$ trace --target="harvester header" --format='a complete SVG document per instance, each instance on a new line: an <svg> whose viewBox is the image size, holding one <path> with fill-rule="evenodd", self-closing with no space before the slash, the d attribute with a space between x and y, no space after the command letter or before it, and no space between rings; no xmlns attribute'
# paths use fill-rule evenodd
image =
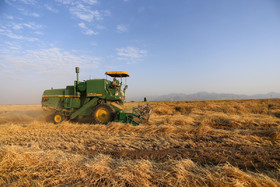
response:
<svg viewBox="0 0 280 187"><path fill-rule="evenodd" d="M89 119L93 123L97 123L106 124L112 121L116 121L126 123L130 123L133 125L138 125L143 122L148 120L151 113L152 109L149 105L145 105L126 110L123 109L123 104L125 100L125 92L128 86L122 82L122 78L129 77L129 73L122 71L111 71L104 73L107 75L115 79L111 81L107 79L92 79L81 82L79 80L79 67L75 67L78 80L74 81L74 85L66 86L66 88L45 90L43 94L41 103L42 103L42 108L53 113L53 119L54 123L61 123L65 119L71 120L82 119ZM121 77L121 82L116 79Z"/></svg>

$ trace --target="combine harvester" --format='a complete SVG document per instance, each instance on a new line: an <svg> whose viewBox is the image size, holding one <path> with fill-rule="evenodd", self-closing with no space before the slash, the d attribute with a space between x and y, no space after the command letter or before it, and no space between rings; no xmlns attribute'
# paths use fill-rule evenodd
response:
<svg viewBox="0 0 280 187"><path fill-rule="evenodd" d="M124 110L122 107L125 99L125 92L128 86L123 84L122 78L130 77L128 73L123 71L113 71L104 73L107 75L115 79L112 81L105 79L92 79L81 82L79 80L79 68L76 67L77 80L74 82L74 86L66 86L66 89L55 89L45 90L42 97L42 108L46 111L50 111L52 114L52 118L55 124L60 124L63 120L90 119L91 123L106 124L112 121L125 123L129 123L135 126L149 120L152 109L148 104L134 108ZM121 78L121 83L116 79L117 78Z"/></svg>

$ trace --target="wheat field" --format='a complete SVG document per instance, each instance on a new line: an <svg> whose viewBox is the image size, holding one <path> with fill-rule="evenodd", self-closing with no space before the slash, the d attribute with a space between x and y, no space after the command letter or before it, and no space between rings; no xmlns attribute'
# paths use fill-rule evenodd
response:
<svg viewBox="0 0 280 187"><path fill-rule="evenodd" d="M59 125L55 125L48 121L48 117L41 109L40 105L0 105L0 186L280 186L280 99L270 99L268 100L199 101L189 102L147 102L154 108L149 123L138 126L113 122L106 125L79 123L66 121ZM127 108L144 104L132 102L124 104Z"/></svg>

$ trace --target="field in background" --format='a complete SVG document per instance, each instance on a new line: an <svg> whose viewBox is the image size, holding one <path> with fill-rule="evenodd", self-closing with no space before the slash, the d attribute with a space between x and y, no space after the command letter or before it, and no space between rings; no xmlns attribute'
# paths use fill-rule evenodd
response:
<svg viewBox="0 0 280 187"><path fill-rule="evenodd" d="M148 103L154 108L149 122L140 126L134 126L118 123L111 123L107 125L95 125L67 122L57 125L47 122L46 118L39 105L0 106L0 186L24 186L28 185L37 186L69 185L126 186L280 186L280 99L270 100L244 100L222 101L176 102L152 102ZM143 103L127 103L126 107L130 107L145 104Z"/></svg>

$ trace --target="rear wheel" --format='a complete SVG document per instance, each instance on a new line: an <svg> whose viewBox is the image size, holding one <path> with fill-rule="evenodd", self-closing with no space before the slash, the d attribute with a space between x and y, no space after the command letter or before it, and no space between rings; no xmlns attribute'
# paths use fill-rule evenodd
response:
<svg viewBox="0 0 280 187"><path fill-rule="evenodd" d="M114 117L114 112L115 114L113 107L108 104L100 104L94 109L93 114L93 119L94 123L106 124L112 121L113 121Z"/></svg>
<svg viewBox="0 0 280 187"><path fill-rule="evenodd" d="M54 124L60 124L64 119L65 118L63 114L59 112L58 112L54 114L53 119Z"/></svg>

